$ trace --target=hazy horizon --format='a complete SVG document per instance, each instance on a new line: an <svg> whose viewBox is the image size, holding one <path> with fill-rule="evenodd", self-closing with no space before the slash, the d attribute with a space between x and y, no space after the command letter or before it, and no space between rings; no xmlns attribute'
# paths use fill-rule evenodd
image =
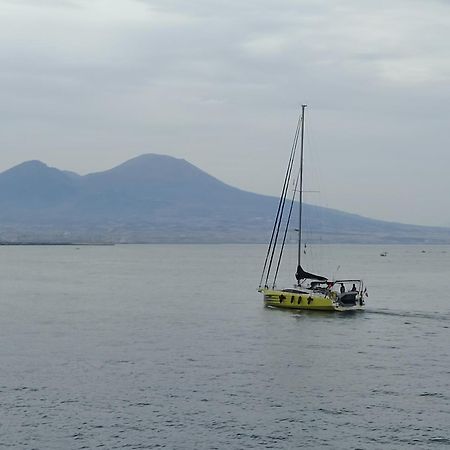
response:
<svg viewBox="0 0 450 450"><path fill-rule="evenodd" d="M179 0L47 0L43 2L0 0L0 55L3 61L0 116L2 120L0 172L28 160L38 160L57 168L84 174L106 170L143 153L158 153L184 159L227 184L256 193L278 196L301 103L307 103L306 154L306 189L322 191L306 197L307 202L383 220L426 225L450 226L450 210L433 199L450 191L450 179L447 175L450 113L449 63L450 3L437 0L426 2L399 0L364 3L353 0L336 3L329 0L265 0L245 2L198 1L187 4Z"/></svg>

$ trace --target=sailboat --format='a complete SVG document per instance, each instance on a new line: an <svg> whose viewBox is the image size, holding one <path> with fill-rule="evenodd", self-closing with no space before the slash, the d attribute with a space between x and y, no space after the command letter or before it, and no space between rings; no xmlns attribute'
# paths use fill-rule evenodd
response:
<svg viewBox="0 0 450 450"><path fill-rule="evenodd" d="M331 280L324 276L311 273L305 270L302 265L302 227L303 193L304 143L305 115L306 104L302 106L289 159L274 225L268 247L258 290L263 296L265 306L277 308L301 310L338 311L363 310L365 306L364 297L368 294L361 279L337 279ZM281 288L277 287L276 283L289 229L296 193L298 193L299 215L297 266L295 274L295 282L291 287ZM300 166L296 176L293 175L299 139L300 138ZM288 199L290 183L295 184L292 197Z"/></svg>

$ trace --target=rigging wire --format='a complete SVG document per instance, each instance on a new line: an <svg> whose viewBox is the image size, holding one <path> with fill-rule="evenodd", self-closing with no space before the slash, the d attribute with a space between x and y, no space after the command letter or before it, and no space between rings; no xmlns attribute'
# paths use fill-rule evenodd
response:
<svg viewBox="0 0 450 450"><path fill-rule="evenodd" d="M301 115L297 124L297 128L295 134L291 152L292 157L290 161L290 167L288 168L288 172L287 183L283 194L282 203L281 209L278 222L276 225L276 232L275 237L274 244L272 248L269 264L266 276L265 285L268 286L268 281L270 274L278 240L279 233L282 221L287 195L289 182L290 182L295 156L302 122L302 115Z"/></svg>
<svg viewBox="0 0 450 450"><path fill-rule="evenodd" d="M301 122L301 117L299 117L295 133L288 164L284 180L283 187L279 202L276 216L269 244L267 251L263 269L259 285L261 287L267 267L267 275L265 285L267 284L273 258L273 253L276 246L279 227L282 219L284 205L289 184L296 151ZM267 265L271 251L272 249L272 256L268 269ZM276 228L277 230L276 236L275 234Z"/></svg>
<svg viewBox="0 0 450 450"><path fill-rule="evenodd" d="M295 193L296 193L299 180L300 176L300 171L297 175L293 192L293 195L290 203L289 212L286 223L284 232L283 239L280 250L278 260L274 277L273 282L273 288L275 288L276 281L278 274L285 245L287 235L289 227L291 217L294 203L295 199Z"/></svg>
<svg viewBox="0 0 450 450"><path fill-rule="evenodd" d="M325 182L327 171L331 169L328 159L323 152L323 146L317 145L316 138L319 134L315 132L315 116L310 114L309 119L308 133L305 133L306 143L309 149L308 156L310 160L307 173L310 180L310 184L314 190L318 195L314 197L313 208L310 202L305 217L306 225L304 229L309 235L309 243L308 262L313 270L317 270L331 272L331 257L334 252L330 244L326 227L327 223L325 212L323 208L330 208L327 196L327 190L330 184Z"/></svg>

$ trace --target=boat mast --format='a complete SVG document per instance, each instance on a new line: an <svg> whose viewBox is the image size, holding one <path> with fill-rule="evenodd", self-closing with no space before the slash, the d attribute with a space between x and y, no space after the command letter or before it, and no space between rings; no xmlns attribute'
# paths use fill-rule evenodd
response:
<svg viewBox="0 0 450 450"><path fill-rule="evenodd" d="M297 273L300 273L301 265L301 259L302 247L301 243L302 239L302 214L303 192L303 172L304 150L304 129L305 109L307 105L303 103L302 108L301 123L301 127L300 164L299 201L299 222L298 245L298 264ZM300 282L300 280L297 281Z"/></svg>

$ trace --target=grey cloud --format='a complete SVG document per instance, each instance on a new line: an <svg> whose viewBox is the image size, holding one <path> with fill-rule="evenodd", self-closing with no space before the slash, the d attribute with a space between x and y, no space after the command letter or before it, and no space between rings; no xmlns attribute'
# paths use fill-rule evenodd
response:
<svg viewBox="0 0 450 450"><path fill-rule="evenodd" d="M313 147L322 154L324 204L375 217L423 223L441 223L431 205L422 206L413 201L450 185L444 180L434 181L436 170L428 166L430 183L419 188L411 176L423 168L423 151L426 146L428 160L449 162L444 150L448 147L446 127L450 115L448 58L448 5L437 2L382 1L374 3L349 0L343 2L272 0L237 1L115 0L79 1L66 2L69 8L59 10L50 0L38 13L24 2L0 32L0 56L4 62L0 78L0 117L4 126L0 140L3 150L2 168L24 159L38 158L56 166L86 172L103 169L139 153L152 151L185 158L226 181L243 188L277 195L279 188L278 172L282 172L300 102L306 101L311 107L308 125ZM394 193L396 184L410 188L412 193L400 209Z"/></svg>
<svg viewBox="0 0 450 450"><path fill-rule="evenodd" d="M80 8L80 2L76 0L39 0L39 4L34 0L1 0L0 6L5 5L12 5L16 6L20 5L26 7L43 8L47 7L56 8Z"/></svg>

